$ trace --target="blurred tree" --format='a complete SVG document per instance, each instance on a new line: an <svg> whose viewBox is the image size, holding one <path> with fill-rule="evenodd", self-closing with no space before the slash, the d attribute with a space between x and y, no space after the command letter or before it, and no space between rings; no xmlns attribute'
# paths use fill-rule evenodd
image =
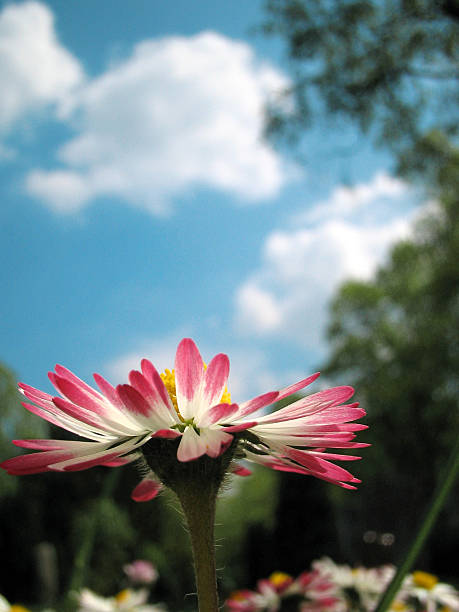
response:
<svg viewBox="0 0 459 612"><path fill-rule="evenodd" d="M371 283L348 282L340 289L332 304L330 335L333 351L324 371L328 376L354 384L369 414L371 449L367 450L359 471L365 480L357 496L329 488L342 553L349 561L377 563L392 559L409 536L431 493L458 428L457 398L459 363L459 269L459 222L458 218L459 156L458 139L459 113L459 0L267 0L264 33L282 37L291 63L292 85L268 111L267 135L299 144L306 130L323 117L339 126L351 119L360 130L394 153L399 174L423 183L438 202L436 210L420 223L413 239L397 245L388 264L382 268ZM450 535L459 533L459 520L451 502L428 548L435 571L451 571L444 561L459 541ZM291 522L286 495L281 495L279 520L286 526ZM394 547L386 545L392 540L381 535L389 531L398 537ZM361 538L367 529L366 545Z"/></svg>
<svg viewBox="0 0 459 612"><path fill-rule="evenodd" d="M445 155L445 146L434 136L439 133L452 142L457 142L459 119L458 103L459 87L459 1L454 0L267 0L266 8L268 16L263 28L264 33L280 35L286 43L292 67L292 86L285 94L288 103L278 104L269 109L267 130L269 135L298 138L324 110L331 120L341 121L351 117L364 132L369 133L377 142L388 146L404 159L400 169L406 169L407 158L404 154L421 141L428 141L426 151L438 153L436 144Z"/></svg>
<svg viewBox="0 0 459 612"><path fill-rule="evenodd" d="M457 194L459 165L442 168L443 188L432 211L419 221L412 239L396 245L387 264L380 268L373 282L345 282L332 302L329 332L331 355L323 372L328 376L345 380L356 386L360 400L368 411L368 439L373 445L366 453L360 470L364 483L357 499L347 501L360 532L353 531L356 546L365 530L394 533L401 548L409 539L429 499L459 431L458 391L459 386L459 203ZM459 545L458 495L444 512L424 559L434 570L447 576L451 569L445 560Z"/></svg>
<svg viewBox="0 0 459 612"><path fill-rule="evenodd" d="M14 373L5 365L0 362L0 462L12 456L14 452L14 448L11 444L12 439L32 437L42 437L47 430L46 423L38 419L22 408L20 401L20 396L17 390L16 379ZM15 491L16 484L15 479L11 479L3 470L0 470L0 495L4 496Z"/></svg>

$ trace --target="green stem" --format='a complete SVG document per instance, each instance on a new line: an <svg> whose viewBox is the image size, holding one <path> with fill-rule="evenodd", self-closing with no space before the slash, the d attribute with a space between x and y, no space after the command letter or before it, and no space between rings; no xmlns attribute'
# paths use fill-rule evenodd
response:
<svg viewBox="0 0 459 612"><path fill-rule="evenodd" d="M436 520L439 513L445 502L459 472L459 439L453 450L447 467L445 471L445 478L439 483L425 517L417 534L403 561L374 612L385 612L390 606L401 586L405 575L409 572L416 560Z"/></svg>
<svg viewBox="0 0 459 612"><path fill-rule="evenodd" d="M214 535L215 510L216 506L216 494L210 486L207 491L200 490L197 494L193 488L182 489L178 494L186 519L190 535L193 554L199 612L218 612L218 606Z"/></svg>
<svg viewBox="0 0 459 612"><path fill-rule="evenodd" d="M181 504L188 525L193 553L198 600L199 612L218 612L218 595L217 591L214 534L215 511L217 495L226 474L229 470L232 459L237 447L238 441L236 436L229 448L217 458L204 455L194 460L183 462L177 460L177 452L178 440L173 443L169 440L153 439L144 445L143 451L146 462L165 485L175 492Z"/></svg>

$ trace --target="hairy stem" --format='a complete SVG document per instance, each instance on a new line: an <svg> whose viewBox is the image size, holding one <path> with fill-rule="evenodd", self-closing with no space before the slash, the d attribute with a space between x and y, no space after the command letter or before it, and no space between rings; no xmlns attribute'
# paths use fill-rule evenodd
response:
<svg viewBox="0 0 459 612"><path fill-rule="evenodd" d="M199 612L218 612L218 598L216 576L214 533L216 494L209 486L207 490L197 492L191 488L182 489L178 494L186 519L189 531L193 553Z"/></svg>

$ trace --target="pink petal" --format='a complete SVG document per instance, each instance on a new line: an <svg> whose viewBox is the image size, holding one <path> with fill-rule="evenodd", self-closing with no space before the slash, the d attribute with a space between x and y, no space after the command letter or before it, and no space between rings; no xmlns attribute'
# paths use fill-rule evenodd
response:
<svg viewBox="0 0 459 612"><path fill-rule="evenodd" d="M317 456L326 459L334 460L347 461L360 460L361 458L360 456L339 454L326 452L321 452L316 449L309 451L311 455Z"/></svg>
<svg viewBox="0 0 459 612"><path fill-rule="evenodd" d="M156 369L151 362L146 359L142 359L141 366L142 372L145 377L152 386L157 392L163 401L164 404L172 408L170 398L164 383Z"/></svg>
<svg viewBox="0 0 459 612"><path fill-rule="evenodd" d="M29 395L39 398L43 400L51 401L53 397L49 394L34 388L24 383L18 383L18 387L23 394L30 399L33 399Z"/></svg>
<svg viewBox="0 0 459 612"><path fill-rule="evenodd" d="M301 399L269 415L260 418L259 421L265 424L306 417L342 403L351 397L354 392L354 388L347 386L343 386L330 389L324 390Z"/></svg>
<svg viewBox="0 0 459 612"><path fill-rule="evenodd" d="M347 481L354 478L352 474L343 468L318 457L313 457L306 451L302 451L294 449L289 449L286 453L287 456L297 462L301 465L321 475L334 480Z"/></svg>
<svg viewBox="0 0 459 612"><path fill-rule="evenodd" d="M211 361L204 374L204 398L208 406L213 406L220 401L225 389L227 383L229 372L229 360L226 354L217 354Z"/></svg>
<svg viewBox="0 0 459 612"><path fill-rule="evenodd" d="M243 403L239 405L240 410L238 414L238 418L245 416L254 412L271 404L277 400L279 396L279 392L268 392Z"/></svg>
<svg viewBox="0 0 459 612"><path fill-rule="evenodd" d="M180 436L181 435L178 431L171 429L162 429L155 432L155 433L151 435L151 438L157 438L174 439Z"/></svg>
<svg viewBox="0 0 459 612"><path fill-rule="evenodd" d="M100 375L94 372L93 376L96 383L99 387L102 392L109 401L110 403L119 408L122 407L122 403L118 396L114 387Z"/></svg>
<svg viewBox="0 0 459 612"><path fill-rule="evenodd" d="M26 440L14 440L12 441L15 446L22 448L36 450L61 450L66 447L64 442L64 446L61 441L57 440L47 439L28 439Z"/></svg>
<svg viewBox="0 0 459 612"><path fill-rule="evenodd" d="M232 469L232 472L236 475L243 477L251 476L252 472L244 466L237 464L236 463Z"/></svg>
<svg viewBox="0 0 459 612"><path fill-rule="evenodd" d="M151 415L152 411L150 406L148 403L140 393L130 385L125 384L116 386L116 390L120 399L126 408L135 415L141 415L147 417Z"/></svg>
<svg viewBox="0 0 459 612"><path fill-rule="evenodd" d="M103 456L99 456L91 459L86 458L82 458L81 461L75 462L71 465L65 466L62 469L67 472L81 471L100 465L104 465L108 463L111 463L118 459L119 456L117 452L112 452L106 451ZM55 469L59 469L59 463L56 463L51 466Z"/></svg>
<svg viewBox="0 0 459 612"><path fill-rule="evenodd" d="M23 402L22 401L22 405L30 412L51 423L56 426L72 432L81 435L81 433L75 431L75 423L74 419L64 414L57 416L57 414L53 414L34 405ZM64 418L71 422L62 422L61 418Z"/></svg>
<svg viewBox="0 0 459 612"><path fill-rule="evenodd" d="M25 384L24 386L20 387L21 392L25 397L34 402L39 406L44 407L42 408L48 409L52 403L53 396L40 392L31 387L26 388Z"/></svg>
<svg viewBox="0 0 459 612"><path fill-rule="evenodd" d="M148 401L155 404L158 400L158 395L156 391L147 379L139 372L133 369L129 374L129 381L132 386Z"/></svg>
<svg viewBox="0 0 459 612"><path fill-rule="evenodd" d="M222 427L222 430L229 433L236 433L248 429L257 425L257 421L250 421L252 422L247 422L239 424L234 425L232 426Z"/></svg>
<svg viewBox="0 0 459 612"><path fill-rule="evenodd" d="M55 371L60 377L65 378L81 389L84 392L90 395L99 400L100 400L100 394L87 384L66 368L58 364L55 367Z"/></svg>
<svg viewBox="0 0 459 612"><path fill-rule="evenodd" d="M279 391L279 395L276 401L279 401L295 393L314 382L320 375L320 371L302 380Z"/></svg>
<svg viewBox="0 0 459 612"><path fill-rule="evenodd" d="M144 502L149 501L156 497L162 488L162 486L160 482L151 478L152 477L147 477L142 480L133 490L131 494L132 499L137 502Z"/></svg>
<svg viewBox="0 0 459 612"><path fill-rule="evenodd" d="M49 377L54 386L69 400L73 403L88 410L100 415L104 415L106 412L100 397L95 398L93 394L89 393L83 388L76 385L68 379L59 376L49 372Z"/></svg>
<svg viewBox="0 0 459 612"><path fill-rule="evenodd" d="M101 465L109 467L117 467L125 465L135 461L142 457L142 454L136 451L134 451L126 455L108 461L104 461Z"/></svg>
<svg viewBox="0 0 459 612"><path fill-rule="evenodd" d="M53 398L53 403L61 412L81 422L91 426L98 430L103 429L101 422L94 413L92 413L60 397Z"/></svg>
<svg viewBox="0 0 459 612"><path fill-rule="evenodd" d="M177 395L191 402L201 386L204 372L204 368L202 358L196 345L191 339L185 338L180 343L177 349L175 364L175 375ZM179 401L179 408L182 408Z"/></svg>
<svg viewBox="0 0 459 612"><path fill-rule="evenodd" d="M216 423L221 422L225 422L238 412L239 408L238 404L229 404L223 403L211 407L199 421L199 426L202 427L210 425Z"/></svg>
<svg viewBox="0 0 459 612"><path fill-rule="evenodd" d="M362 418L367 414L363 408L352 408L345 406L336 406L338 407L325 408L319 412L307 417L307 423L312 424L325 424L329 423L338 424L344 423Z"/></svg>
<svg viewBox="0 0 459 612"><path fill-rule="evenodd" d="M316 443L312 444L313 446L317 446L321 443L327 442L327 447L334 448L352 449L367 448L372 444L349 441L341 441L327 440L323 439L321 440L316 440Z"/></svg>
<svg viewBox="0 0 459 612"><path fill-rule="evenodd" d="M74 458L74 453L59 450L57 451L46 451L37 453L21 455L7 460L0 464L0 467L4 469L11 475L22 475L42 473L42 472L51 471L50 465L58 461L62 461Z"/></svg>

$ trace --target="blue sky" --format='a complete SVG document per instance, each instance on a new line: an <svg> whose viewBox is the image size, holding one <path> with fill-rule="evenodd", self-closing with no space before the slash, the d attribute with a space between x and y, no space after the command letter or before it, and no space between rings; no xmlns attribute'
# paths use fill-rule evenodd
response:
<svg viewBox="0 0 459 612"><path fill-rule="evenodd" d="M60 362L87 380L95 370L108 376L115 383L123 382L141 357L149 357L161 368L172 366L176 345L182 336L193 336L207 361L217 352L228 352L232 365L231 388L234 400L286 384L316 369L328 350L322 334L327 320L326 302L341 281L349 277L369 278L394 241L409 234L417 198L410 187L390 174L390 157L375 150L346 123L323 121L304 136L305 165L299 168L288 151L276 149L262 139L262 105L277 98L289 81L281 42L253 34L252 29L263 20L262 2L235 0L153 2L149 0L112 0L55 2L9 2L0 4L0 146L2 288L0 358L25 382L48 389L46 372Z"/></svg>

